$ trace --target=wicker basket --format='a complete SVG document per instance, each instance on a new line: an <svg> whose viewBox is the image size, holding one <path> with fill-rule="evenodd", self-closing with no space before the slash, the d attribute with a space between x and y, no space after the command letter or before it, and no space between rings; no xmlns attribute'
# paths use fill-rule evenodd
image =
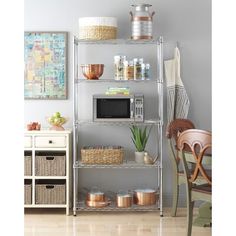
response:
<svg viewBox="0 0 236 236"><path fill-rule="evenodd" d="M41 155L36 155L35 164L35 172L37 176L65 176L65 155L59 154L61 155L54 155L48 156L50 155L45 156Z"/></svg>
<svg viewBox="0 0 236 236"><path fill-rule="evenodd" d="M25 155L24 158L24 175L27 176L31 176L32 174L32 156L28 155Z"/></svg>
<svg viewBox="0 0 236 236"><path fill-rule="evenodd" d="M36 204L65 204L65 198L66 200L65 193L65 184L36 184L36 199L35 197Z"/></svg>
<svg viewBox="0 0 236 236"><path fill-rule="evenodd" d="M87 164L122 164L123 162L124 155L124 151L123 147L119 146L106 146L92 147L88 146L90 147L83 147L81 150L81 155L82 163Z"/></svg>
<svg viewBox="0 0 236 236"><path fill-rule="evenodd" d="M117 35L117 29L116 27L108 26L83 26L85 27L80 27L79 34L79 38L85 40L103 40L112 39L116 39Z"/></svg>
<svg viewBox="0 0 236 236"><path fill-rule="evenodd" d="M30 184L25 184L24 187L24 204L32 204L32 185Z"/></svg>

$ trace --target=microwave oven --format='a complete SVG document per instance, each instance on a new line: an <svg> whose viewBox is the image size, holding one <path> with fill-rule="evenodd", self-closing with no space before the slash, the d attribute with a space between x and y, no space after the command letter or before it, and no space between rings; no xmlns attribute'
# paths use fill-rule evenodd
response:
<svg viewBox="0 0 236 236"><path fill-rule="evenodd" d="M122 121L143 122L144 120L144 98L143 94L118 95L109 95L100 94L96 95L93 95L93 121Z"/></svg>

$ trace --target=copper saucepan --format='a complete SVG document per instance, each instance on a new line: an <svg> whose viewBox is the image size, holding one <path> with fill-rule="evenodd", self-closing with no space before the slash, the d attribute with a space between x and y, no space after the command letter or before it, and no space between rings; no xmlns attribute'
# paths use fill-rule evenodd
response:
<svg viewBox="0 0 236 236"><path fill-rule="evenodd" d="M91 192L87 193L86 201L101 202L105 202L105 194L103 192L99 192L99 191L97 192Z"/></svg>
<svg viewBox="0 0 236 236"><path fill-rule="evenodd" d="M152 189L138 189L134 190L134 203L138 205L146 206L148 205L152 205L156 204L158 196L158 194L156 190Z"/></svg>
<svg viewBox="0 0 236 236"><path fill-rule="evenodd" d="M117 207L124 208L131 207L132 203L132 195L127 193L128 194L119 194L119 192L116 196L116 203Z"/></svg>

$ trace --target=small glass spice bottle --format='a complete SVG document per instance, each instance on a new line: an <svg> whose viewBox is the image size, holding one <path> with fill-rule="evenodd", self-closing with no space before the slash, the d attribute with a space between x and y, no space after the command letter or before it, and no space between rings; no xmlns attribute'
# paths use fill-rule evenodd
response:
<svg viewBox="0 0 236 236"><path fill-rule="evenodd" d="M114 56L115 74L115 80L120 80L124 79L124 61L126 60L126 56L121 55L118 55Z"/></svg>

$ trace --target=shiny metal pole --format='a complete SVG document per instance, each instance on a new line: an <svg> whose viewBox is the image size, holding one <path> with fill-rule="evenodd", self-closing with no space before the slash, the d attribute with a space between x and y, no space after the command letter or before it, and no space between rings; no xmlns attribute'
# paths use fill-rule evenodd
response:
<svg viewBox="0 0 236 236"><path fill-rule="evenodd" d="M160 216L163 216L163 149L163 124L163 37L160 37L159 40L158 50L159 56L158 54L159 62L158 61L159 69L158 88L159 105L158 109L158 113L160 121L159 130L159 145L160 165L160 169L159 167L160 173Z"/></svg>
<svg viewBox="0 0 236 236"><path fill-rule="evenodd" d="M76 176L78 169L76 169L75 164L77 160L78 148L78 103L77 95L78 97L78 90L77 86L78 86L77 82L78 76L78 69L76 65L77 65L78 55L78 42L76 37L73 37L73 84L73 215L76 216L76 207L77 201L76 203L77 197L77 180Z"/></svg>

